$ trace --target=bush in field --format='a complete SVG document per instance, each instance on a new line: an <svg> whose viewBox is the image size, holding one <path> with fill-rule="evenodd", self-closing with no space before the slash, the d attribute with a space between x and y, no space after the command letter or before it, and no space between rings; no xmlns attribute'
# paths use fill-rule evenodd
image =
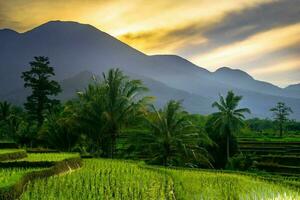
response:
<svg viewBox="0 0 300 200"><path fill-rule="evenodd" d="M229 161L226 166L226 169L235 170L243 170L241 171L249 170L253 165L254 160L253 159L251 155L245 154L240 153L230 158Z"/></svg>

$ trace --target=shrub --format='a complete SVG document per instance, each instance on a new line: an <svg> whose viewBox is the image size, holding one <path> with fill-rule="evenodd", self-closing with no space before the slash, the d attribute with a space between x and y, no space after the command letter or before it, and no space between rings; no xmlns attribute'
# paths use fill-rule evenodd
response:
<svg viewBox="0 0 300 200"><path fill-rule="evenodd" d="M252 156L248 154L246 154L240 153L230 158L230 159L226 166L226 169L235 170L249 170L252 166L253 168L253 163L254 161Z"/></svg>

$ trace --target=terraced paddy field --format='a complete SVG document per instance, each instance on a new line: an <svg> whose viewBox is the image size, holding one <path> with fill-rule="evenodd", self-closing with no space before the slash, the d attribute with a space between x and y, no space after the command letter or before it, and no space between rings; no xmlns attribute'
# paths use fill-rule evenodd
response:
<svg viewBox="0 0 300 200"><path fill-rule="evenodd" d="M26 173L34 171L38 171L44 168L17 168L1 169L0 167L0 188L2 187L6 187L14 184L20 180Z"/></svg>
<svg viewBox="0 0 300 200"><path fill-rule="evenodd" d="M300 199L300 190L287 185L265 181L256 177L237 174L220 172L209 172L193 170L173 169L167 169L155 167L151 167L141 164L124 161L101 159L89 159L84 161L83 167L71 173L60 176L54 176L47 179L39 180L33 182L28 185L26 190L20 198L24 200L31 199L58 199L62 200L73 199L117 199L178 199L195 200L201 199L206 200L210 199L214 200L225 199L247 199L251 200L260 199L287 199L296 200Z"/></svg>
<svg viewBox="0 0 300 200"><path fill-rule="evenodd" d="M295 175L300 177L300 141L287 141L283 140L279 141L258 141L246 139L239 139L239 149L241 153L253 155L252 156L256 162L256 168L267 171L273 173L291 176Z"/></svg>
<svg viewBox="0 0 300 200"><path fill-rule="evenodd" d="M16 162L25 161L31 162L46 161L53 162L60 161L66 159L75 157L79 157L79 154L75 153L27 153L27 157L24 157L26 158L16 160ZM12 162L12 160L11 160L8 162Z"/></svg>
<svg viewBox="0 0 300 200"><path fill-rule="evenodd" d="M0 200L9 200L18 199L24 190L27 183L34 180L42 178L46 178L56 174L60 174L76 168L80 167L81 163L80 158L78 154L70 153L47 153L27 154L25 150L13 149L4 149L6 150L1 150L2 154L0 154L2 159L0 162Z"/></svg>
<svg viewBox="0 0 300 200"><path fill-rule="evenodd" d="M101 199L108 200L133 200L150 199L173 200L177 199L188 200L217 200L221 199L230 200L254 200L258 199L279 200L300 200L300 184L299 179L280 178L266 179L258 176L232 172L208 170L175 169L150 166L140 163L131 161L104 159L83 159L83 165L78 166L79 155L72 153L29 153L26 158L15 160L9 160L10 164L31 163L39 162L43 163L48 161L58 163L49 168L38 167L26 168L19 167L5 168L0 168L0 200L10 200L14 199L31 200L83 200ZM71 159L75 159L75 163L66 161ZM9 153L12 151L2 150ZM22 183L20 188L20 179Z"/></svg>
<svg viewBox="0 0 300 200"><path fill-rule="evenodd" d="M0 155L3 154L5 154L17 152L22 152L25 150L19 149L0 149Z"/></svg>

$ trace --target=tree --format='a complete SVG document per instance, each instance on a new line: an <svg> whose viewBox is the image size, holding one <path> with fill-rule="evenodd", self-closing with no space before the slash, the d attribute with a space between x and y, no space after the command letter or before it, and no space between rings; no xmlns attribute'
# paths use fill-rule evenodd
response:
<svg viewBox="0 0 300 200"><path fill-rule="evenodd" d="M42 125L44 118L45 111L49 110L53 106L59 103L59 100L49 98L56 95L61 92L61 88L57 81L51 80L49 79L55 75L53 68L49 66L50 63L48 58L40 56L41 57L34 57L34 61L30 62L31 69L29 71L23 72L21 77L24 79L24 88L30 87L32 91L31 95L27 97L27 101L24 105L29 114L32 119L36 120L39 128Z"/></svg>
<svg viewBox="0 0 300 200"><path fill-rule="evenodd" d="M211 107L215 107L220 111L213 113L212 119L213 121L213 125L218 131L219 129L219 133L226 136L226 161L228 161L230 157L230 138L236 133L237 133L244 124L244 120L245 118L244 113L250 113L250 110L247 108L238 108L238 105L242 98L242 96L237 96L231 91L229 91L225 99L222 95L220 98L219 102L214 102Z"/></svg>
<svg viewBox="0 0 300 200"><path fill-rule="evenodd" d="M82 109L81 111L82 115L78 116L85 130L94 140L98 144L102 147L103 155L104 156L113 158L116 151L116 142L122 131L122 129L132 121L141 110L149 99L149 97L142 96L143 92L147 91L140 80L131 80L118 69L110 69L107 74L103 74L103 80L99 81L95 80L94 84L90 84L84 93L80 93L80 105L82 105Z"/></svg>
<svg viewBox="0 0 300 200"><path fill-rule="evenodd" d="M201 134L195 125L188 120L188 115L182 108L180 102L172 100L171 99L162 110L158 111L151 105L152 111L146 119L146 124L148 127L148 131L139 132L131 137L130 141L134 145L139 157L145 158L148 162L156 164L162 164L165 166L186 164L195 161L201 164L210 165L209 157L206 150L198 146L200 141L210 142L209 138Z"/></svg>
<svg viewBox="0 0 300 200"><path fill-rule="evenodd" d="M285 124L287 120L288 122L288 118L289 114L293 112L291 108L285 105L286 104L282 102L278 102L276 106L270 109L274 114L275 121L277 122L279 126L280 136L281 137L282 137L284 124Z"/></svg>
<svg viewBox="0 0 300 200"><path fill-rule="evenodd" d="M41 136L45 142L45 144L49 145L52 148L58 149L64 151L71 151L74 147L78 141L79 136L77 128L78 127L77 123L74 119L73 115L73 111L74 110L70 109L70 106L68 102L63 106L58 106L50 112L47 115L40 131Z"/></svg>
<svg viewBox="0 0 300 200"><path fill-rule="evenodd" d="M12 108L11 104L6 101L2 101L4 102L0 102L0 121L7 121L11 113L11 106Z"/></svg>

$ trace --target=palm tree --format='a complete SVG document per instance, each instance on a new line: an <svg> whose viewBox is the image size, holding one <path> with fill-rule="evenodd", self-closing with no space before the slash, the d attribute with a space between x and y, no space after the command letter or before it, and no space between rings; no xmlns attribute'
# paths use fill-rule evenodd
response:
<svg viewBox="0 0 300 200"><path fill-rule="evenodd" d="M80 118L86 125L87 129L96 140L101 145L104 152L104 156L113 157L116 150L116 142L122 130L141 110L149 99L149 97L142 96L147 89L140 80L131 80L118 69L110 69L107 74L103 74L103 80L93 79L95 80L94 84L89 85L85 92L81 93L80 96L83 109L82 115Z"/></svg>
<svg viewBox="0 0 300 200"><path fill-rule="evenodd" d="M282 137L284 124L287 120L288 122L288 115L289 117L290 113L293 113L292 109L289 107L285 105L286 104L282 102L278 102L276 106L270 109L274 114L275 121L279 124L280 137Z"/></svg>
<svg viewBox="0 0 300 200"><path fill-rule="evenodd" d="M111 142L110 147L109 157L113 157L115 153L116 147L116 141L119 136L121 132L122 126L126 125L129 121L133 119L140 110L146 104L149 99L148 97L143 97L142 93L149 90L143 85L141 80L131 80L126 76L118 69L110 69L107 74L103 73L104 85L104 102L105 108L104 114L105 120L105 126Z"/></svg>
<svg viewBox="0 0 300 200"><path fill-rule="evenodd" d="M11 108L11 104L6 101L2 102L0 102L0 121L4 121L8 120L9 116L10 116Z"/></svg>
<svg viewBox="0 0 300 200"><path fill-rule="evenodd" d="M250 113L250 110L247 108L238 108L238 105L242 98L242 96L237 96L231 91L229 91L225 99L222 95L220 98L219 102L214 102L211 107L215 107L220 111L213 113L213 123L216 129L220 130L220 134L222 134L226 136L226 158L228 162L230 155L229 148L230 150L230 137L232 136L239 131L240 128L244 125L244 121L245 117L244 113Z"/></svg>
<svg viewBox="0 0 300 200"><path fill-rule="evenodd" d="M71 151L76 144L80 135L78 134L77 129L77 123L74 119L72 109L69 108L72 106L72 102L67 102L64 106L60 106L53 109L46 115L45 119L40 131L39 131L41 138L45 140L46 144L53 148L65 151Z"/></svg>
<svg viewBox="0 0 300 200"><path fill-rule="evenodd" d="M136 147L136 151L138 151L138 155L147 159L153 163L166 165L176 165L189 162L193 160L196 160L205 164L210 165L209 156L205 149L198 146L199 139L202 139L208 143L210 141L208 137L201 137L198 129L187 119L188 115L182 108L180 102L171 100L166 105L163 110L157 111L154 106L151 106L152 112L148 115L146 123L148 127L148 132L144 131L132 136L131 141Z"/></svg>

